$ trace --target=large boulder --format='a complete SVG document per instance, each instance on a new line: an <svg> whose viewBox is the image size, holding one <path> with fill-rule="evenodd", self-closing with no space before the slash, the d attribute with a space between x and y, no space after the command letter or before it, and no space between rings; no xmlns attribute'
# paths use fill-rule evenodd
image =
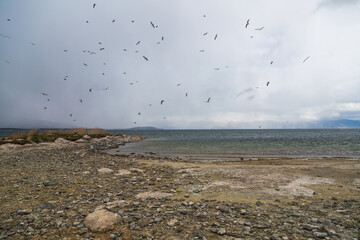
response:
<svg viewBox="0 0 360 240"><path fill-rule="evenodd" d="M99 210L97 210L92 213L89 214L85 219L84 223L87 228L93 232L105 232L114 229L116 224L119 223L120 219L119 215L108 211L103 209Z"/></svg>

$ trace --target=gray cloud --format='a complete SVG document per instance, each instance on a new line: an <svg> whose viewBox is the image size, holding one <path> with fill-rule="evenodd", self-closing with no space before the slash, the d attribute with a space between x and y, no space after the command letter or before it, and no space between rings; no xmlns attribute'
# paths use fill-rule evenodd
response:
<svg viewBox="0 0 360 240"><path fill-rule="evenodd" d="M98 1L95 10L88 1L54 1L36 0L29 2L14 0L0 1L0 33L11 38L0 37L0 127L22 126L32 123L42 125L46 122L55 123L59 126L74 126L116 128L127 128L135 125L169 128L256 127L260 124L264 127L284 127L287 120L294 126L304 126L309 121L338 118L359 119L359 110L345 111L338 106L351 106L360 103L358 91L360 87L359 50L360 34L358 13L360 9L359 4L353 4L351 8L343 8L339 11L314 11L320 5L327 4L337 10L337 1L290 2L284 1L268 3L260 0L247 4L234 0L223 2L212 0L170 2L165 0L147 1ZM250 17L250 25L246 30L245 23ZM49 93L48 97L41 96L41 92ZM307 62L301 63L307 56L311 56ZM150 21L159 27L152 28ZM211 96L210 104L205 102ZM255 31L262 26L263 30ZM215 33L219 37L214 40Z"/></svg>

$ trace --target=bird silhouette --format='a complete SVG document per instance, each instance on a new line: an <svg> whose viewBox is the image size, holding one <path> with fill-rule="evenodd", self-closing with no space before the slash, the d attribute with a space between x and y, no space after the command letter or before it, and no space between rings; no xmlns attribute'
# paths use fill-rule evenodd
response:
<svg viewBox="0 0 360 240"><path fill-rule="evenodd" d="M86 21L86 23L89 23L89 21Z"/></svg>
<svg viewBox="0 0 360 240"><path fill-rule="evenodd" d="M104 91L108 90L108 87L107 87L102 90Z"/></svg>
<svg viewBox="0 0 360 240"><path fill-rule="evenodd" d="M10 40L10 37L2 34L0 34L0 36L4 37L5 38L9 38Z"/></svg>
<svg viewBox="0 0 360 240"><path fill-rule="evenodd" d="M131 22L134 23L136 21L132 20Z"/></svg>
<svg viewBox="0 0 360 240"><path fill-rule="evenodd" d="M310 57L309 55L308 57L306 57L303 61L303 63L307 61Z"/></svg>
<svg viewBox="0 0 360 240"><path fill-rule="evenodd" d="M135 44L138 45L140 44L140 41L139 41Z"/></svg>
<svg viewBox="0 0 360 240"><path fill-rule="evenodd" d="M206 32L202 35L204 36L208 34L208 32Z"/></svg>
<svg viewBox="0 0 360 240"><path fill-rule="evenodd" d="M100 51L102 51L106 48L100 48Z"/></svg>
<svg viewBox="0 0 360 240"><path fill-rule="evenodd" d="M46 108L48 107L44 107L44 110L48 109Z"/></svg>
<svg viewBox="0 0 360 240"><path fill-rule="evenodd" d="M161 40L164 40L164 36L162 36Z"/></svg>
<svg viewBox="0 0 360 240"><path fill-rule="evenodd" d="M273 61L271 61L270 64L273 64Z"/></svg>
<svg viewBox="0 0 360 240"><path fill-rule="evenodd" d="M207 101L206 102L206 103L210 103L210 101L211 97L209 97Z"/></svg>
<svg viewBox="0 0 360 240"><path fill-rule="evenodd" d="M250 19L248 19L246 23L245 28L247 28L250 23L249 24Z"/></svg>
<svg viewBox="0 0 360 240"><path fill-rule="evenodd" d="M177 84L177 86L180 86L182 84Z"/></svg>
<svg viewBox="0 0 360 240"><path fill-rule="evenodd" d="M216 40L218 35L217 33L214 38L214 40Z"/></svg>
<svg viewBox="0 0 360 240"><path fill-rule="evenodd" d="M200 50L200 52L205 52L205 50Z"/></svg>
<svg viewBox="0 0 360 240"><path fill-rule="evenodd" d="M11 21L12 20L8 18L7 21Z"/></svg>
<svg viewBox="0 0 360 240"><path fill-rule="evenodd" d="M89 66L85 63L83 63L84 66Z"/></svg>
<svg viewBox="0 0 360 240"><path fill-rule="evenodd" d="M72 114L70 112L70 117L72 117Z"/></svg>
<svg viewBox="0 0 360 240"><path fill-rule="evenodd" d="M84 101L81 99L78 100L82 103Z"/></svg>
<svg viewBox="0 0 360 240"><path fill-rule="evenodd" d="M67 50L64 50L64 52L67 52Z"/></svg>
<svg viewBox="0 0 360 240"><path fill-rule="evenodd" d="M266 86L269 86L270 82L268 81L266 84Z"/></svg>
<svg viewBox="0 0 360 240"><path fill-rule="evenodd" d="M5 63L9 64L11 63L7 60L5 60Z"/></svg>
<svg viewBox="0 0 360 240"><path fill-rule="evenodd" d="M115 19L111 21L114 23L115 21Z"/></svg>
<svg viewBox="0 0 360 240"><path fill-rule="evenodd" d="M260 31L264 29L264 27L260 27L262 28L257 28L254 30Z"/></svg>
<svg viewBox="0 0 360 240"><path fill-rule="evenodd" d="M161 106L164 102L164 100L161 100Z"/></svg>
<svg viewBox="0 0 360 240"><path fill-rule="evenodd" d="M144 56L143 57L147 62L148 60L148 58Z"/></svg>
<svg viewBox="0 0 360 240"><path fill-rule="evenodd" d="M161 43L162 42L157 42L157 45Z"/></svg>
<svg viewBox="0 0 360 240"><path fill-rule="evenodd" d="M76 120L77 119L72 120L75 122Z"/></svg>
<svg viewBox="0 0 360 240"><path fill-rule="evenodd" d="M48 96L48 94L44 93L40 93L44 96Z"/></svg>
<svg viewBox="0 0 360 240"><path fill-rule="evenodd" d="M133 122L133 124L136 124L136 122Z"/></svg>
<svg viewBox="0 0 360 240"><path fill-rule="evenodd" d="M94 9L96 5L96 4L94 2L93 7Z"/></svg>
<svg viewBox="0 0 360 240"><path fill-rule="evenodd" d="M163 117L163 119L166 119L166 117Z"/></svg>
<svg viewBox="0 0 360 240"><path fill-rule="evenodd" d="M218 71L220 68L214 68L214 70Z"/></svg>
<svg viewBox="0 0 360 240"><path fill-rule="evenodd" d="M187 92L185 96L186 96L187 98L188 94Z"/></svg>
<svg viewBox="0 0 360 240"><path fill-rule="evenodd" d="M141 112L139 112L138 115L141 115Z"/></svg>
<svg viewBox="0 0 360 240"><path fill-rule="evenodd" d="M89 90L90 94L92 92L92 88L90 88Z"/></svg>
<svg viewBox="0 0 360 240"><path fill-rule="evenodd" d="M154 29L155 27L154 23L150 21L150 25L151 24Z"/></svg>
<svg viewBox="0 0 360 240"><path fill-rule="evenodd" d="M47 99L47 101L50 101L50 99Z"/></svg>

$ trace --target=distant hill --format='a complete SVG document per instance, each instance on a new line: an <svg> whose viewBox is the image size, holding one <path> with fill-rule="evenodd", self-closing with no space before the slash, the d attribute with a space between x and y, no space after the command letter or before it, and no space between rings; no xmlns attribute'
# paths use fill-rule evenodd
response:
<svg viewBox="0 0 360 240"><path fill-rule="evenodd" d="M163 130L155 127L148 126L144 126L146 127L137 127L126 129L129 130Z"/></svg>

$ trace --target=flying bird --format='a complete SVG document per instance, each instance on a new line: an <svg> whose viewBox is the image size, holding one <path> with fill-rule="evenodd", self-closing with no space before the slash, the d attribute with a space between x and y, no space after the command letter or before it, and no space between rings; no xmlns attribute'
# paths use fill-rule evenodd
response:
<svg viewBox="0 0 360 240"><path fill-rule="evenodd" d="M206 17L206 15L203 15L203 17Z"/></svg>
<svg viewBox="0 0 360 240"><path fill-rule="evenodd" d="M206 32L202 35L204 36L208 34L208 32Z"/></svg>
<svg viewBox="0 0 360 240"><path fill-rule="evenodd" d="M161 40L164 40L164 36L162 36Z"/></svg>
<svg viewBox="0 0 360 240"><path fill-rule="evenodd" d="M100 51L104 50L104 48L100 48Z"/></svg>
<svg viewBox="0 0 360 240"><path fill-rule="evenodd" d="M214 70L218 71L220 68L214 68Z"/></svg>
<svg viewBox="0 0 360 240"><path fill-rule="evenodd" d="M7 60L5 60L5 63L9 64L11 63Z"/></svg>
<svg viewBox="0 0 360 240"><path fill-rule="evenodd" d="M132 81L130 84L131 85L133 85Z"/></svg>
<svg viewBox="0 0 360 240"><path fill-rule="evenodd" d="M270 64L273 64L273 61L271 61Z"/></svg>
<svg viewBox="0 0 360 240"><path fill-rule="evenodd" d="M107 86L105 89L102 90L104 91L108 90L108 88Z"/></svg>
<svg viewBox="0 0 360 240"><path fill-rule="evenodd" d="M50 99L47 99L47 101L50 101Z"/></svg>
<svg viewBox="0 0 360 240"><path fill-rule="evenodd" d="M93 7L94 9L96 5L96 4L94 2Z"/></svg>
<svg viewBox="0 0 360 240"><path fill-rule="evenodd" d="M86 21L86 23L89 23L89 21Z"/></svg>
<svg viewBox="0 0 360 240"><path fill-rule="evenodd" d="M133 124L136 124L136 122L133 122Z"/></svg>
<svg viewBox="0 0 360 240"><path fill-rule="evenodd" d="M162 42L157 42L157 45L161 43Z"/></svg>
<svg viewBox="0 0 360 240"><path fill-rule="evenodd" d="M30 44L34 46L37 45L33 42Z"/></svg>
<svg viewBox="0 0 360 240"><path fill-rule="evenodd" d="M46 108L48 107L44 107L44 110L48 109Z"/></svg>
<svg viewBox="0 0 360 240"><path fill-rule="evenodd" d="M111 21L114 23L115 21L115 19Z"/></svg>
<svg viewBox="0 0 360 240"><path fill-rule="evenodd" d="M67 50L64 50L64 52L67 52Z"/></svg>
<svg viewBox="0 0 360 240"><path fill-rule="evenodd" d="M78 100L82 103L84 101L81 99Z"/></svg>
<svg viewBox="0 0 360 240"><path fill-rule="evenodd" d="M141 112L139 112L138 115L141 115Z"/></svg>
<svg viewBox="0 0 360 240"><path fill-rule="evenodd" d="M248 19L246 23L245 28L247 28L250 23L249 24L250 19Z"/></svg>
<svg viewBox="0 0 360 240"><path fill-rule="evenodd" d="M72 114L70 112L70 117L72 117Z"/></svg>
<svg viewBox="0 0 360 240"><path fill-rule="evenodd" d="M11 21L12 20L8 18L7 21Z"/></svg>
<svg viewBox="0 0 360 240"><path fill-rule="evenodd" d="M127 51L127 49L123 49L123 51Z"/></svg>
<svg viewBox="0 0 360 240"><path fill-rule="evenodd" d="M269 86L270 82L268 81L266 84L266 86Z"/></svg>
<svg viewBox="0 0 360 240"><path fill-rule="evenodd" d="M303 63L309 59L311 57L309 56L307 57L303 60Z"/></svg>
<svg viewBox="0 0 360 240"><path fill-rule="evenodd" d="M264 29L264 27L260 27L262 28L257 28L254 30L260 31Z"/></svg>
<svg viewBox="0 0 360 240"><path fill-rule="evenodd" d="M89 66L85 63L83 63L84 66Z"/></svg>
<svg viewBox="0 0 360 240"><path fill-rule="evenodd" d="M148 58L144 56L143 57L147 62L148 60Z"/></svg>
<svg viewBox="0 0 360 240"><path fill-rule="evenodd" d="M180 86L182 84L177 84L177 86Z"/></svg>
<svg viewBox="0 0 360 240"><path fill-rule="evenodd" d="M214 38L215 41L217 39L217 35L219 34L216 34Z"/></svg>
<svg viewBox="0 0 360 240"><path fill-rule="evenodd" d="M164 102L164 100L161 100L161 106Z"/></svg>
<svg viewBox="0 0 360 240"><path fill-rule="evenodd" d="M155 28L155 24L154 26L153 22L150 21L151 24L153 28Z"/></svg>
<svg viewBox="0 0 360 240"><path fill-rule="evenodd" d="M211 97L210 96L206 102L209 103L210 103L210 101Z"/></svg>
<svg viewBox="0 0 360 240"><path fill-rule="evenodd" d="M139 41L135 44L138 45L140 44L140 41Z"/></svg>
<svg viewBox="0 0 360 240"><path fill-rule="evenodd" d="M4 37L5 38L9 38L10 40L10 37L2 34L0 34L0 36Z"/></svg>
<svg viewBox="0 0 360 240"><path fill-rule="evenodd" d="M102 44L102 42L97 43L100 44Z"/></svg>
<svg viewBox="0 0 360 240"><path fill-rule="evenodd" d="M134 20L130 21L133 23L134 23Z"/></svg>
<svg viewBox="0 0 360 240"><path fill-rule="evenodd" d="M48 94L44 93L40 93L44 96L48 96Z"/></svg>
<svg viewBox="0 0 360 240"><path fill-rule="evenodd" d="M206 50L200 50L200 52L204 52Z"/></svg>
<svg viewBox="0 0 360 240"><path fill-rule="evenodd" d="M166 119L166 117L163 117L163 119Z"/></svg>
<svg viewBox="0 0 360 240"><path fill-rule="evenodd" d="M75 122L76 120L77 119L72 120Z"/></svg>
<svg viewBox="0 0 360 240"><path fill-rule="evenodd" d="M187 98L188 94L187 92L185 96L186 96Z"/></svg>
<svg viewBox="0 0 360 240"><path fill-rule="evenodd" d="M92 92L92 88L90 88L89 90L90 94Z"/></svg>

